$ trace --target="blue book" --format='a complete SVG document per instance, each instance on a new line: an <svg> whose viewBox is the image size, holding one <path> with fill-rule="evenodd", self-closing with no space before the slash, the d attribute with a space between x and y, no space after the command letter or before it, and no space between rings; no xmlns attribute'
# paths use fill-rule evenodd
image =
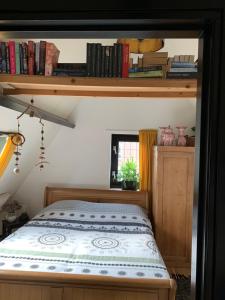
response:
<svg viewBox="0 0 225 300"><path fill-rule="evenodd" d="M172 62L171 64L171 68L196 68L196 64L195 63L183 62Z"/></svg>

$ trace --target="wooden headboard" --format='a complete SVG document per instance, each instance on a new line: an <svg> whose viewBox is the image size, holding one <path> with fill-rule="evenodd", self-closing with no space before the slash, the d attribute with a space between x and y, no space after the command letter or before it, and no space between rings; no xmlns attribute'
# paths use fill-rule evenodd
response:
<svg viewBox="0 0 225 300"><path fill-rule="evenodd" d="M146 209L149 213L149 205L148 192L132 191L113 190L93 189L69 188L50 187L46 187L45 192L45 199L44 206L47 206L57 201L62 200L83 200L92 202L107 203L112 203L133 204L138 205Z"/></svg>

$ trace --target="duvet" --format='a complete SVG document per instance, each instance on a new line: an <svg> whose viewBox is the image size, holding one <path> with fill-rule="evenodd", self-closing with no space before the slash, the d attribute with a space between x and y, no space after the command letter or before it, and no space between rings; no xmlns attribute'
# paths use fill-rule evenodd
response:
<svg viewBox="0 0 225 300"><path fill-rule="evenodd" d="M63 200L55 203L44 209L25 225L9 236L0 243L0 270L17 270L41 272L55 272L77 274L84 274L119 277L138 278L170 278L153 236L151 224L144 210L135 205L93 203L76 200Z"/></svg>

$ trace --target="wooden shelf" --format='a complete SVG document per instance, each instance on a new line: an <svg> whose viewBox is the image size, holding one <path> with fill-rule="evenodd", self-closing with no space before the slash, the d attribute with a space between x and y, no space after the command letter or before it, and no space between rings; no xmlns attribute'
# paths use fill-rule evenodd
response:
<svg viewBox="0 0 225 300"><path fill-rule="evenodd" d="M50 76L52 77L33 75L20 75L0 74L0 83L3 88L3 95L43 95L66 96L79 96L102 97L144 97L179 98L195 98L197 89L197 80L193 79L151 79L140 78L136 79L132 78L102 78L80 77L64 77Z"/></svg>

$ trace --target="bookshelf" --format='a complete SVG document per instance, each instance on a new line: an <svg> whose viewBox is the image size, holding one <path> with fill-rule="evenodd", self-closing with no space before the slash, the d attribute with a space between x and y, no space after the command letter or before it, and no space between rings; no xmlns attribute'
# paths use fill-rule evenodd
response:
<svg viewBox="0 0 225 300"><path fill-rule="evenodd" d="M197 90L197 79L173 79L129 78L107 78L85 77L68 77L50 76L28 75L20 75L0 74L0 84L2 88L3 95L42 95L65 96L77 96L100 97L136 97L169 98L196 98Z"/></svg>

